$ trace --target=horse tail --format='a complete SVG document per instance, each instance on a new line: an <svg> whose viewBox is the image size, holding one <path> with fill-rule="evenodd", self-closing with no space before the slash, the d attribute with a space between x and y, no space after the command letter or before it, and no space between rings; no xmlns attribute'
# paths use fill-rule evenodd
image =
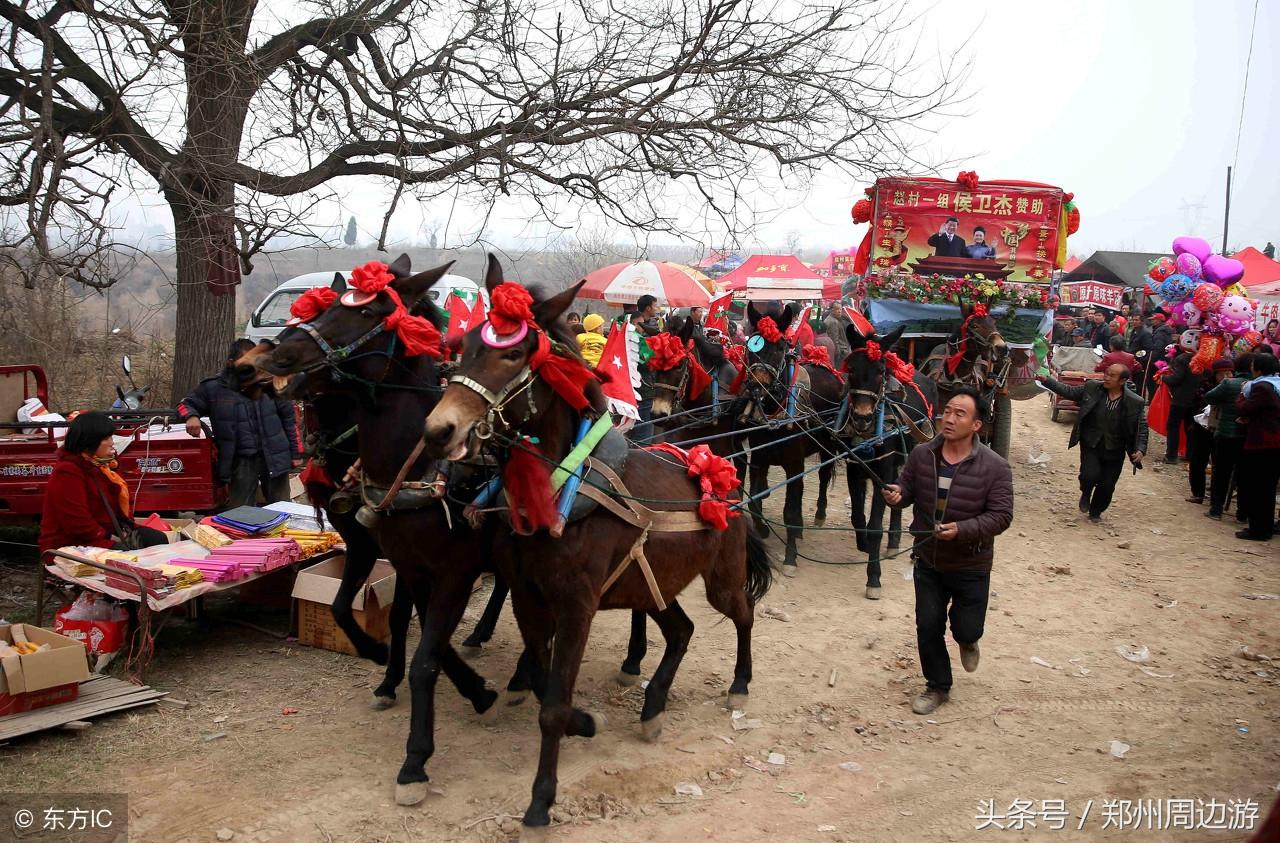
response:
<svg viewBox="0 0 1280 843"><path fill-rule="evenodd" d="M746 536L746 553L747 573L745 587L749 598L754 605L763 598L772 584L774 567L763 539L748 525L745 530Z"/></svg>

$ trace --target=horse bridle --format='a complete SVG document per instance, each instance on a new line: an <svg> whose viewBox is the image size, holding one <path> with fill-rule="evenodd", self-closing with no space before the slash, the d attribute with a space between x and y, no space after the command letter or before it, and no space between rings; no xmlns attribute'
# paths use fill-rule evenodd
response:
<svg viewBox="0 0 1280 843"><path fill-rule="evenodd" d="M536 374L527 363L516 376L495 392L479 382L462 374L453 375L449 380L450 384L458 384L472 391L486 402L487 408L484 417L473 425L472 434L481 441L491 439L497 429L495 422L501 423L503 430L510 431L518 428L533 417L538 410L533 397L532 387L536 380ZM521 393L525 394L527 402L523 417L513 424L507 420L503 412Z"/></svg>
<svg viewBox="0 0 1280 843"><path fill-rule="evenodd" d="M357 349L378 336L386 330L385 322L380 320L375 326L352 342L338 348L334 348L311 322L303 322L293 327L309 335L325 355L324 361L308 370L313 370L322 366L333 366L346 360Z"/></svg>
<svg viewBox="0 0 1280 843"><path fill-rule="evenodd" d="M888 384L891 376L886 366L882 372L880 389L876 391L861 389L856 389L850 386L846 392L846 399L850 404L850 410L847 417L836 433L841 433L848 426L851 433L858 433L853 427L852 396L859 396L870 397L875 403L875 411L872 416L883 409L888 391ZM865 346L851 350L850 354L866 353Z"/></svg>

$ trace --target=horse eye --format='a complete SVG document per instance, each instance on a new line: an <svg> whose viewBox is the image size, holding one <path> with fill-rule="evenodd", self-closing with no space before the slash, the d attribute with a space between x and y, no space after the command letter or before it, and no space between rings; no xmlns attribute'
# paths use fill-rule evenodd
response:
<svg viewBox="0 0 1280 843"><path fill-rule="evenodd" d="M508 351L503 353L503 359L511 361L515 361L519 360L524 356L522 351L516 350Z"/></svg>
<svg viewBox="0 0 1280 843"><path fill-rule="evenodd" d="M367 318L372 317L372 311L368 308L361 308L360 315Z"/></svg>

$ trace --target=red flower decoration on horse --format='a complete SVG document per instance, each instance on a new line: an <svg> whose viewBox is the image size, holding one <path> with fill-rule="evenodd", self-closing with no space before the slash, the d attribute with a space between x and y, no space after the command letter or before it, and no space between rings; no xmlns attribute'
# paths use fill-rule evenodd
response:
<svg viewBox="0 0 1280 843"><path fill-rule="evenodd" d="M394 279L394 275L390 271L387 264L377 261L371 261L353 270L349 279L350 285L361 292L368 294L376 294L383 291Z"/></svg>
<svg viewBox="0 0 1280 843"><path fill-rule="evenodd" d="M686 348L677 337L668 332L665 332L646 339L647 343L653 354L648 364L651 369L658 371L667 371L675 368L684 360L688 352Z"/></svg>
<svg viewBox="0 0 1280 843"><path fill-rule="evenodd" d="M756 326L757 333L770 343L775 343L780 340L782 336L781 332L773 318L767 316L760 319Z"/></svg>
<svg viewBox="0 0 1280 843"><path fill-rule="evenodd" d="M504 282L496 287L490 294L490 308L488 320L499 335L506 335L514 333L519 329L522 323L534 321L531 307L533 299L530 293L521 285L513 282Z"/></svg>
<svg viewBox="0 0 1280 843"><path fill-rule="evenodd" d="M337 292L328 287L315 287L304 292L290 307L290 313L293 318L288 321L292 325L312 321L328 308L338 297Z"/></svg>

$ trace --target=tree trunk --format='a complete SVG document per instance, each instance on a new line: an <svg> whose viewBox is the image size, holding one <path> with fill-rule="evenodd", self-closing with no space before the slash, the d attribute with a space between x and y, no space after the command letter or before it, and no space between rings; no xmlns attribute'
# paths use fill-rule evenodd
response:
<svg viewBox="0 0 1280 843"><path fill-rule="evenodd" d="M226 353L234 337L236 300L235 289L223 295L213 295L207 280L209 271L208 238L199 226L195 215L189 207L181 204L170 204L174 217L177 258L176 276L177 290L176 342L171 400L174 406L191 391L199 381L219 373L225 365Z"/></svg>

